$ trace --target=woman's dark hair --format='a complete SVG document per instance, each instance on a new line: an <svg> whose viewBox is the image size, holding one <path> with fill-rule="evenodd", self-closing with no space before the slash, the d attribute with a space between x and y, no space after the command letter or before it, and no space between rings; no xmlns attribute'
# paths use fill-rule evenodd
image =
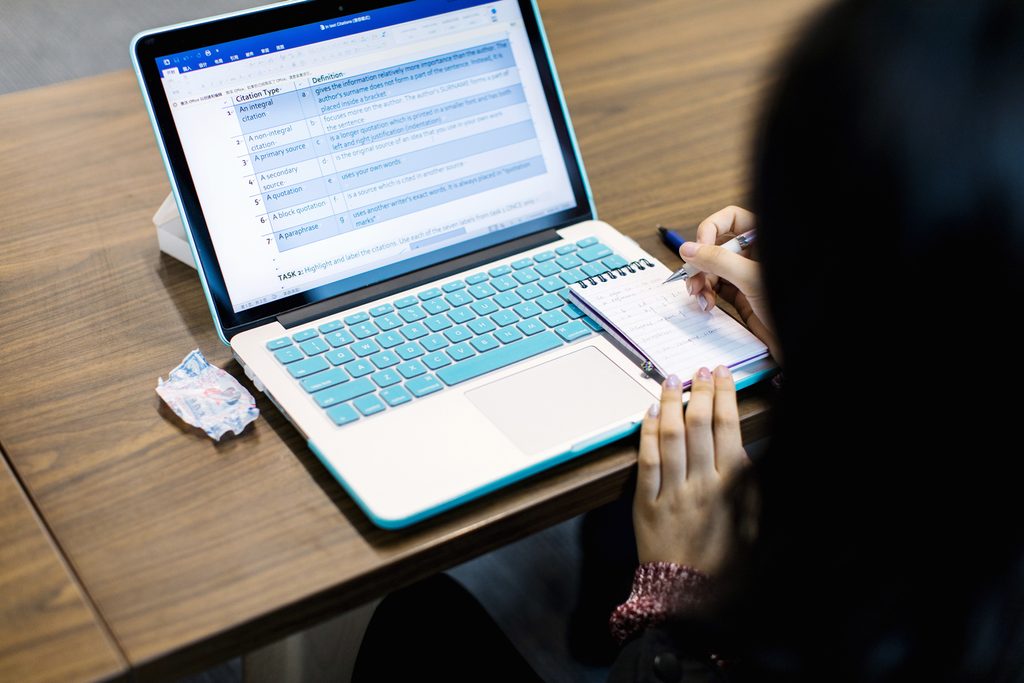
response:
<svg viewBox="0 0 1024 683"><path fill-rule="evenodd" d="M755 152L753 207L759 216L759 242L772 314L784 355L784 378L770 451L751 473L761 490L760 533L739 567L738 595L723 619L738 644L735 660L758 680L1024 680L1024 479L1016 475L1022 455L1019 308L1024 296L1024 3L1019 0L853 0L835 4L814 20L789 55L764 113Z"/></svg>

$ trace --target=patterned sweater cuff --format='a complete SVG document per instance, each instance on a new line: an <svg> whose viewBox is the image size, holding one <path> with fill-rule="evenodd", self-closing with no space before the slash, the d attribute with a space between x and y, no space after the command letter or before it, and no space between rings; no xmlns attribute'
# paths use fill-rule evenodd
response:
<svg viewBox="0 0 1024 683"><path fill-rule="evenodd" d="M610 619L610 626L613 637L621 643L646 628L661 623L671 616L691 610L705 603L710 593L710 581L707 576L689 567L667 562L653 562L640 565L636 571L629 599L614 610Z"/></svg>

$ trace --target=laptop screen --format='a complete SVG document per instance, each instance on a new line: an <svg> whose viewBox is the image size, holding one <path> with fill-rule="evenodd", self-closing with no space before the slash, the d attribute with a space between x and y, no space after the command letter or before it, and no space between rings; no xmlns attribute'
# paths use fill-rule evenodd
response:
<svg viewBox="0 0 1024 683"><path fill-rule="evenodd" d="M538 229L540 218L578 207L576 194L519 5L516 1L420 0L157 57L157 68L232 310L238 313L333 284L328 293L342 292Z"/></svg>

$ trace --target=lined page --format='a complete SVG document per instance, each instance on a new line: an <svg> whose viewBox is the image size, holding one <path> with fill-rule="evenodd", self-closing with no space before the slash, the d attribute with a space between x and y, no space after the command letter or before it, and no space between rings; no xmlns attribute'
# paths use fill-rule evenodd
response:
<svg viewBox="0 0 1024 683"><path fill-rule="evenodd" d="M734 368L767 355L767 347L742 325L717 308L708 313L701 311L694 297L688 295L685 281L663 284L672 272L658 262L654 267L620 276L583 288L579 283L571 286L573 293L603 318L610 333L618 332L664 375L677 374L686 384L701 366L712 369L719 364Z"/></svg>

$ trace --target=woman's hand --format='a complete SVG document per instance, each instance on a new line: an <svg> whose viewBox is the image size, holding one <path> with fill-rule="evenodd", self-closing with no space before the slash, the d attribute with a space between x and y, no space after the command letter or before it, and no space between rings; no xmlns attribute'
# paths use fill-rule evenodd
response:
<svg viewBox="0 0 1024 683"><path fill-rule="evenodd" d="M653 404L643 422L640 439L637 486L633 514L640 562L673 562L712 575L719 571L732 549L734 528L724 494L726 483L748 460L741 438L735 386L728 368L720 366L712 373L704 367L694 376L689 403L684 415L681 382L677 376L670 376L664 384L660 403Z"/></svg>
<svg viewBox="0 0 1024 683"><path fill-rule="evenodd" d="M781 361L777 340L771 325L759 264L745 255L733 253L716 246L756 227L756 216L748 210L734 206L729 206L709 216L698 226L696 242L685 242L680 248L680 258L699 267L703 271L686 281L689 292L696 297L704 310L710 311L720 298L733 305L749 329L765 343L776 360Z"/></svg>

